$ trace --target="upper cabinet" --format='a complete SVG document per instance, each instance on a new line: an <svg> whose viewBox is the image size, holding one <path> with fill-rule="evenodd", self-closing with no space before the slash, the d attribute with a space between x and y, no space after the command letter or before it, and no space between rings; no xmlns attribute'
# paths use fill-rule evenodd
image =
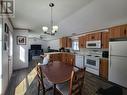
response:
<svg viewBox="0 0 127 95"><path fill-rule="evenodd" d="M85 48L86 44L85 46L85 36L81 36L80 38L79 36L79 48Z"/></svg>
<svg viewBox="0 0 127 95"><path fill-rule="evenodd" d="M86 36L86 41L90 41L101 40L101 32L98 32L96 33L87 34Z"/></svg>
<svg viewBox="0 0 127 95"><path fill-rule="evenodd" d="M60 47L66 47L66 37L62 37L61 39L60 37Z"/></svg>
<svg viewBox="0 0 127 95"><path fill-rule="evenodd" d="M119 38L127 38L127 24L123 25L122 25L109 28L109 30L108 31L96 32L87 34L84 36L80 36L79 39L79 48L85 48L86 46L86 42L89 41L95 41L100 40L102 45L101 45L103 49L108 49L109 47L109 41L110 39Z"/></svg>
<svg viewBox="0 0 127 95"><path fill-rule="evenodd" d="M122 25L118 26L112 27L109 29L110 33L110 38L122 38L127 37L127 25Z"/></svg>
<svg viewBox="0 0 127 95"><path fill-rule="evenodd" d="M102 48L104 49L109 48L109 31L107 32L102 32L102 41L101 39L102 43Z"/></svg>
<svg viewBox="0 0 127 95"><path fill-rule="evenodd" d="M60 37L60 47L69 48L73 47L72 46L72 42L71 38L66 37L62 37L61 39Z"/></svg>
<svg viewBox="0 0 127 95"><path fill-rule="evenodd" d="M70 48L72 47L72 42L71 38L68 38L66 39L67 43L66 41L67 46L65 47Z"/></svg>

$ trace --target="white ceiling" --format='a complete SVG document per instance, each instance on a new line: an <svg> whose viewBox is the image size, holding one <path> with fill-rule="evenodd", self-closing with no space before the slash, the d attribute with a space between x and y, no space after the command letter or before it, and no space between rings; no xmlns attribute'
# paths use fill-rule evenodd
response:
<svg viewBox="0 0 127 95"><path fill-rule="evenodd" d="M43 37L45 37L45 39L49 38L53 38L63 36L71 36L73 32L74 33L78 34L99 29L106 28L111 26L116 25L127 23L127 0L14 0L16 1L16 5L15 18L12 19L12 21L15 27L20 28L27 28L33 30L30 32L30 36L34 36L33 37L42 35ZM59 27L59 31L56 36L45 36L44 35L41 28L44 25L48 26L50 23L50 7L47 5L51 2L54 2L55 6L54 8L53 6L53 17L54 23L58 25Z"/></svg>

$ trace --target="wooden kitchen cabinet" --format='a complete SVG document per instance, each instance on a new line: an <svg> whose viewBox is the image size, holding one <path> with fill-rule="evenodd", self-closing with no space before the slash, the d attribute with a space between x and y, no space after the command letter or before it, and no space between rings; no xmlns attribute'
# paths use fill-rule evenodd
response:
<svg viewBox="0 0 127 95"><path fill-rule="evenodd" d="M86 47L86 43L85 36L81 36L80 38L79 36L79 48L85 48Z"/></svg>
<svg viewBox="0 0 127 95"><path fill-rule="evenodd" d="M72 65L73 64L75 64L75 55L70 53L71 54L67 53L62 53L62 57L61 61L64 63L68 63Z"/></svg>
<svg viewBox="0 0 127 95"><path fill-rule="evenodd" d="M104 49L109 48L109 32L102 32L102 41L101 39L102 43L102 48Z"/></svg>
<svg viewBox="0 0 127 95"><path fill-rule="evenodd" d="M107 80L108 78L108 60L106 59L101 59L100 61L99 74L99 75L102 79Z"/></svg>
<svg viewBox="0 0 127 95"><path fill-rule="evenodd" d="M66 37L62 37L61 39L60 37L60 47L64 47L65 49L66 45Z"/></svg>
<svg viewBox="0 0 127 95"><path fill-rule="evenodd" d="M49 59L51 62L54 61L60 61L64 63L75 64L75 55L71 53L62 52L60 53L53 54L55 53L51 54L49 54Z"/></svg>
<svg viewBox="0 0 127 95"><path fill-rule="evenodd" d="M72 42L71 38L67 38L66 41L67 41L66 44L67 44L66 48L71 48L72 46Z"/></svg>
<svg viewBox="0 0 127 95"><path fill-rule="evenodd" d="M52 62L53 61L61 61L61 55L59 54L50 54L49 56L50 58L48 59Z"/></svg>
<svg viewBox="0 0 127 95"><path fill-rule="evenodd" d="M66 62L72 65L76 64L75 63L75 55L73 54L67 54L66 58Z"/></svg>
<svg viewBox="0 0 127 95"><path fill-rule="evenodd" d="M122 25L118 26L112 27L109 29L110 33L110 38L122 38L127 37L127 25Z"/></svg>
<svg viewBox="0 0 127 95"><path fill-rule="evenodd" d="M124 25L120 28L122 28L121 31L123 31L124 37L127 37L127 25Z"/></svg>
<svg viewBox="0 0 127 95"><path fill-rule="evenodd" d="M60 47L69 48L73 47L72 46L72 42L71 38L66 37L62 37L61 39L60 37Z"/></svg>
<svg viewBox="0 0 127 95"><path fill-rule="evenodd" d="M101 32L98 32L96 33L87 34L86 36L86 41L92 41L101 40Z"/></svg>

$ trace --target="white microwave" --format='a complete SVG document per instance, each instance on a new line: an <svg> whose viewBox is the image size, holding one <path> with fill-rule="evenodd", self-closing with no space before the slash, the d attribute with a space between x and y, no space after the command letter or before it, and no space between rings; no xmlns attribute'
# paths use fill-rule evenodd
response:
<svg viewBox="0 0 127 95"><path fill-rule="evenodd" d="M86 44L86 48L101 48L101 41L99 40L95 41L87 41Z"/></svg>

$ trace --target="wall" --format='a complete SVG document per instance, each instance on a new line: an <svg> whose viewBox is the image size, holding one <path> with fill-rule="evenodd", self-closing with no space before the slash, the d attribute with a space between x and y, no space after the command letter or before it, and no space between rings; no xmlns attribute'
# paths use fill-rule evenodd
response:
<svg viewBox="0 0 127 95"><path fill-rule="evenodd" d="M28 30L14 30L14 65L13 66L14 70L23 68L27 68L28 66L28 47L29 49L28 42ZM18 45L17 42L17 36L25 36L26 38L26 45Z"/></svg>
<svg viewBox="0 0 127 95"><path fill-rule="evenodd" d="M48 41L48 46L52 47L50 48L52 49L56 49L57 51L60 47L59 39L54 39L56 40L52 40Z"/></svg>
<svg viewBox="0 0 127 95"><path fill-rule="evenodd" d="M47 41L41 40L43 39L35 38L28 38L29 43L28 44L30 50L30 46L33 44L37 44L41 45L43 50L46 51L47 47Z"/></svg>
<svg viewBox="0 0 127 95"><path fill-rule="evenodd" d="M5 27L4 29L5 25L6 22L8 26L10 31L9 31L8 35L9 34L7 39L7 43L9 43L9 39L11 35L12 39L13 42L13 28L10 22L7 17L3 17L5 18L2 18L2 36L1 45L0 49L2 50L2 54L1 55L0 53L1 57L0 63L1 61L0 65L2 66L1 71L1 76L0 74L1 77L0 82L1 80L2 84L0 88L0 95L4 95L4 91L5 92L8 85L8 83L11 77L13 70L12 68L13 64L13 48L11 51L11 56L10 53L9 48L9 44L7 44L7 48L5 51L4 46L4 41L5 43L4 39L5 33ZM9 57L10 61L8 59Z"/></svg>

